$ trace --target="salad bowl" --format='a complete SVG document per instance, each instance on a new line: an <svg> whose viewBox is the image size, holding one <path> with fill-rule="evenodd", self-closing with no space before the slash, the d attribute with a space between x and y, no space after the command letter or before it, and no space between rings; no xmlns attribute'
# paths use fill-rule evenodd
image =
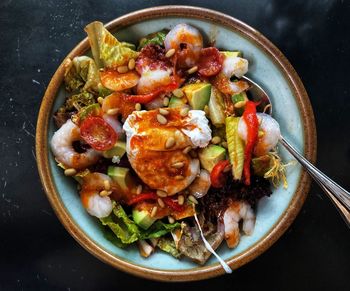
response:
<svg viewBox="0 0 350 291"><path fill-rule="evenodd" d="M274 117L279 123L283 133L310 161L315 162L316 152L316 132L312 109L307 94L299 77L289 62L275 46L255 29L232 17L212 10L187 6L161 6L134 12L118 18L108 23L105 27L123 41L135 43L144 35L166 28L170 29L178 23L187 23L198 28L206 38L206 42L215 42L215 46L229 50L241 50L250 63L249 77L255 80L264 87L271 97L274 107ZM65 100L64 84L64 60L55 73L43 98L37 123L36 146L36 153L39 172L47 197L61 222L72 236L87 250L101 260L123 271L149 279L168 281L188 281L204 279L224 274L224 270L214 256L203 267L186 260L178 260L164 253L157 253L146 259L141 257L135 247L120 249L105 238L101 227L83 208L73 182L58 169L54 158L49 149L49 142L55 130L52 115ZM273 195L262 199L258 204L255 229L252 235L243 237L239 245L232 250L223 245L217 251L232 269L236 269L252 260L270 247L289 227L302 207L310 187L310 179L299 165L288 168L287 175L289 185L287 189L280 187L273 190ZM90 49L87 37L75 47L66 57L71 59L77 56L88 54ZM283 160L289 161L293 159L287 152L279 149Z"/></svg>

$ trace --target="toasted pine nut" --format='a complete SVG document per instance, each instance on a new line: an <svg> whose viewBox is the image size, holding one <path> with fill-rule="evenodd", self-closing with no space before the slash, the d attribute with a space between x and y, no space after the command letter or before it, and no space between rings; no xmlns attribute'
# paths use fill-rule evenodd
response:
<svg viewBox="0 0 350 291"><path fill-rule="evenodd" d="M170 49L166 52L165 57L169 58L173 56L175 54L176 50L173 48L171 49Z"/></svg>
<svg viewBox="0 0 350 291"><path fill-rule="evenodd" d="M219 144L221 142L221 138L218 136L214 136L211 141L213 144Z"/></svg>
<svg viewBox="0 0 350 291"><path fill-rule="evenodd" d="M136 193L137 195L141 194L142 190L142 185L141 184L137 186Z"/></svg>
<svg viewBox="0 0 350 291"><path fill-rule="evenodd" d="M160 207L163 208L165 207L165 205L162 199L160 198L158 198L157 201Z"/></svg>
<svg viewBox="0 0 350 291"><path fill-rule="evenodd" d="M188 200L194 204L198 204L198 202L196 198L192 195L189 195L188 198Z"/></svg>
<svg viewBox="0 0 350 291"><path fill-rule="evenodd" d="M100 191L99 195L102 196L102 197L111 195L112 191L109 191L104 190Z"/></svg>
<svg viewBox="0 0 350 291"><path fill-rule="evenodd" d="M162 197L167 197L168 195L165 191L159 190L156 191L157 196Z"/></svg>
<svg viewBox="0 0 350 291"><path fill-rule="evenodd" d="M135 59L131 58L128 63L128 68L129 70L133 70L135 67Z"/></svg>
<svg viewBox="0 0 350 291"><path fill-rule="evenodd" d="M152 208L151 215L149 216L154 217L156 215L158 208L159 207L155 206Z"/></svg>
<svg viewBox="0 0 350 291"><path fill-rule="evenodd" d="M168 220L170 224L171 224L175 223L175 219L171 216L168 216Z"/></svg>
<svg viewBox="0 0 350 291"><path fill-rule="evenodd" d="M169 99L170 98L166 97L163 99L163 104L164 106L168 106L169 104Z"/></svg>
<svg viewBox="0 0 350 291"><path fill-rule="evenodd" d="M183 195L179 195L178 197L178 201L177 201L179 205L183 205L184 203L184 196Z"/></svg>
<svg viewBox="0 0 350 291"><path fill-rule="evenodd" d="M180 112L180 116L184 117L188 115L189 109L189 107L185 107L181 109Z"/></svg>
<svg viewBox="0 0 350 291"><path fill-rule="evenodd" d="M104 186L105 190L108 190L106 191L110 190L111 187L110 182L109 180L104 180Z"/></svg>
<svg viewBox="0 0 350 291"><path fill-rule="evenodd" d="M73 168L69 168L65 170L64 173L66 176L73 176L78 172Z"/></svg>
<svg viewBox="0 0 350 291"><path fill-rule="evenodd" d="M168 149L174 146L175 144L175 139L173 137L169 137L166 142L165 144L165 148Z"/></svg>
<svg viewBox="0 0 350 291"><path fill-rule="evenodd" d="M157 121L161 124L165 125L167 123L167 119L162 115L161 114L157 114Z"/></svg>
<svg viewBox="0 0 350 291"><path fill-rule="evenodd" d="M102 104L104 100L104 98L100 96L100 97L97 98L98 103L102 105Z"/></svg>
<svg viewBox="0 0 350 291"><path fill-rule="evenodd" d="M198 68L199 67L195 66L191 68L187 71L188 74L192 74L196 72L197 72Z"/></svg>
<svg viewBox="0 0 350 291"><path fill-rule="evenodd" d="M180 181L178 180L183 180L184 178L184 176L180 175L176 175L174 178L174 179Z"/></svg>
<svg viewBox="0 0 350 291"><path fill-rule="evenodd" d="M191 151L192 147L191 146L187 146L183 151L184 154L187 154Z"/></svg>
<svg viewBox="0 0 350 291"><path fill-rule="evenodd" d="M119 112L119 108L111 108L113 109L108 109L107 112L108 115L115 115Z"/></svg>
<svg viewBox="0 0 350 291"><path fill-rule="evenodd" d="M172 163L172 167L178 169L182 168L184 166L184 162L177 162L173 164Z"/></svg>
<svg viewBox="0 0 350 291"><path fill-rule="evenodd" d="M221 144L221 146L227 149L228 147L228 145L226 141L223 141Z"/></svg>
<svg viewBox="0 0 350 291"><path fill-rule="evenodd" d="M124 73L128 72L128 66L121 66L117 68L117 71L120 73Z"/></svg>
<svg viewBox="0 0 350 291"><path fill-rule="evenodd" d="M140 111L141 109L141 104L140 103L136 103L135 105L135 109L136 111Z"/></svg>
<svg viewBox="0 0 350 291"><path fill-rule="evenodd" d="M173 95L179 98L183 97L184 94L182 90L178 88L172 91Z"/></svg>
<svg viewBox="0 0 350 291"><path fill-rule="evenodd" d="M165 116L169 114L169 111L165 109L161 108L159 108L159 112L160 114Z"/></svg>

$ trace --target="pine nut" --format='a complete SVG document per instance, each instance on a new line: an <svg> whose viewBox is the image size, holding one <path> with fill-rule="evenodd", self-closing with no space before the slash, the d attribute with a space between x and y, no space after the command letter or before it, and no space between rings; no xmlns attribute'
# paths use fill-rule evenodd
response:
<svg viewBox="0 0 350 291"><path fill-rule="evenodd" d="M162 197L167 197L168 195L165 191L159 190L156 191L157 196Z"/></svg>
<svg viewBox="0 0 350 291"><path fill-rule="evenodd" d="M168 220L170 224L171 224L175 223L175 219L171 216L168 216Z"/></svg>
<svg viewBox="0 0 350 291"><path fill-rule="evenodd" d="M108 109L107 112L108 115L115 115L119 112L119 108L111 108L113 109Z"/></svg>
<svg viewBox="0 0 350 291"><path fill-rule="evenodd" d="M128 68L129 70L133 70L135 67L135 59L131 58L128 63Z"/></svg>
<svg viewBox="0 0 350 291"><path fill-rule="evenodd" d="M104 98L100 96L100 97L97 98L98 103L102 105L102 104L104 100Z"/></svg>
<svg viewBox="0 0 350 291"><path fill-rule="evenodd" d="M265 132L261 130L259 130L258 133L258 137L260 138L264 136L265 134Z"/></svg>
<svg viewBox="0 0 350 291"><path fill-rule="evenodd" d="M228 145L226 141L223 141L221 144L221 146L227 149L228 147Z"/></svg>
<svg viewBox="0 0 350 291"><path fill-rule="evenodd" d="M137 195L141 194L142 190L142 185L141 184L137 186L136 193Z"/></svg>
<svg viewBox="0 0 350 291"><path fill-rule="evenodd" d="M168 106L169 105L169 101L170 101L168 97L165 97L163 100L163 104L164 106Z"/></svg>
<svg viewBox="0 0 350 291"><path fill-rule="evenodd" d="M176 50L173 48L171 49L170 49L166 52L165 57L169 58L173 56L175 54Z"/></svg>
<svg viewBox="0 0 350 291"><path fill-rule="evenodd" d="M178 88L172 91L172 92L175 97L179 98L183 97L184 94L182 90Z"/></svg>
<svg viewBox="0 0 350 291"><path fill-rule="evenodd" d="M129 72L128 71L128 66L121 66L117 68L117 71L122 74L123 73Z"/></svg>
<svg viewBox="0 0 350 291"><path fill-rule="evenodd" d="M165 148L168 149L174 146L175 144L175 139L173 137L169 137L166 142L165 144Z"/></svg>
<svg viewBox="0 0 350 291"><path fill-rule="evenodd" d="M106 191L110 190L111 187L110 182L109 180L104 180L104 186L105 190L108 190Z"/></svg>
<svg viewBox="0 0 350 291"><path fill-rule="evenodd" d="M160 198L158 198L157 201L160 207L163 208L165 207L165 205L162 199Z"/></svg>
<svg viewBox="0 0 350 291"><path fill-rule="evenodd" d="M165 116L169 114L169 111L165 109L161 108L159 108L159 112L160 114Z"/></svg>
<svg viewBox="0 0 350 291"><path fill-rule="evenodd" d="M218 136L214 136L211 141L212 144L219 144L221 142L221 138Z"/></svg>
<svg viewBox="0 0 350 291"><path fill-rule="evenodd" d="M177 201L179 205L183 205L184 203L184 196L183 195L179 195L178 197L178 201Z"/></svg>
<svg viewBox="0 0 350 291"><path fill-rule="evenodd" d="M198 202L196 198L192 195L189 195L188 198L189 201L194 204L198 204Z"/></svg>
<svg viewBox="0 0 350 291"><path fill-rule="evenodd" d="M206 115L209 115L209 106L207 105L204 106L204 111Z"/></svg>
<svg viewBox="0 0 350 291"><path fill-rule="evenodd" d="M184 154L187 154L191 151L192 147L191 146L187 146L183 151Z"/></svg>
<svg viewBox="0 0 350 291"><path fill-rule="evenodd" d="M136 103L135 105L135 109L136 111L140 111L141 109L141 104L140 103Z"/></svg>
<svg viewBox="0 0 350 291"><path fill-rule="evenodd" d="M185 107L181 109L180 112L180 116L184 117L188 115L189 111L189 108L187 107Z"/></svg>
<svg viewBox="0 0 350 291"><path fill-rule="evenodd" d="M185 177L181 175L177 175L173 178L178 181L180 180L183 180L184 178Z"/></svg>
<svg viewBox="0 0 350 291"><path fill-rule="evenodd" d="M69 168L65 170L64 173L66 176L73 176L78 172L73 168Z"/></svg>
<svg viewBox="0 0 350 291"><path fill-rule="evenodd" d="M239 101L235 103L234 106L234 107L238 109L244 107L246 103L246 101Z"/></svg>
<svg viewBox="0 0 350 291"><path fill-rule="evenodd" d="M182 168L183 166L184 168L184 162L177 162L173 164L172 163L172 167L178 169Z"/></svg>
<svg viewBox="0 0 350 291"><path fill-rule="evenodd" d="M165 125L167 123L167 119L162 115L161 114L157 114L157 121L161 124Z"/></svg>
<svg viewBox="0 0 350 291"><path fill-rule="evenodd" d="M151 215L149 216L154 217L156 215L158 208L159 207L155 206L152 208Z"/></svg>
<svg viewBox="0 0 350 291"><path fill-rule="evenodd" d="M104 190L100 191L99 195L102 196L102 197L111 195L112 191L109 191Z"/></svg>
<svg viewBox="0 0 350 291"><path fill-rule="evenodd" d="M199 67L195 66L191 68L187 71L188 74L192 74L196 72L197 72L198 68Z"/></svg>

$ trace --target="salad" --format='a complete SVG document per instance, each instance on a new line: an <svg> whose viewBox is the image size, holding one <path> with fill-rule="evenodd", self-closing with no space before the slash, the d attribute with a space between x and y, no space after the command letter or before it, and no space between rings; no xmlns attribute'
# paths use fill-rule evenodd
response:
<svg viewBox="0 0 350 291"><path fill-rule="evenodd" d="M256 206L259 199L272 193L271 184L276 187L281 183L287 188L285 166L275 149L280 135L279 123L268 114L257 111L257 104L249 100L249 84L241 77L248 72L248 60L244 58L242 52L220 49L213 44L204 44L202 35L196 28L184 23L177 24L170 30L164 30L144 36L137 44L122 42L105 29L101 22L93 22L85 27L91 47L92 56L78 56L65 62L65 75L64 80L67 96L65 102L54 114L53 118L58 128L51 140L51 150L59 166L64 170L64 174L75 179L83 208L101 223L105 237L122 249L136 243L142 257L149 257L154 251L164 251L177 258L186 257L199 264L204 264L213 253L218 258L226 270L230 270L214 251L225 241L229 248L235 248L239 243L241 235L250 235L254 232Z"/></svg>

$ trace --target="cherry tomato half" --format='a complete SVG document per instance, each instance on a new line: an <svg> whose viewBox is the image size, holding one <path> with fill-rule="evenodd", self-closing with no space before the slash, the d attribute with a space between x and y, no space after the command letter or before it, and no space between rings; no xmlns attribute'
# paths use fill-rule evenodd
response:
<svg viewBox="0 0 350 291"><path fill-rule="evenodd" d="M85 140L85 142L89 144L93 149L101 151L111 149L116 142L118 138L117 134L114 130L103 118L95 116L89 116L81 123L80 128L81 137Z"/></svg>
<svg viewBox="0 0 350 291"><path fill-rule="evenodd" d="M218 49L214 47L209 47L201 50L200 57L198 63L198 69L199 74L205 77L209 77L217 75L221 70L222 69L223 57L220 53Z"/></svg>
<svg viewBox="0 0 350 291"><path fill-rule="evenodd" d="M217 163L212 170L210 175L211 185L212 186L215 188L220 188L224 186L226 178L224 174L224 171L226 167L230 165L230 164L228 160L222 160Z"/></svg>

